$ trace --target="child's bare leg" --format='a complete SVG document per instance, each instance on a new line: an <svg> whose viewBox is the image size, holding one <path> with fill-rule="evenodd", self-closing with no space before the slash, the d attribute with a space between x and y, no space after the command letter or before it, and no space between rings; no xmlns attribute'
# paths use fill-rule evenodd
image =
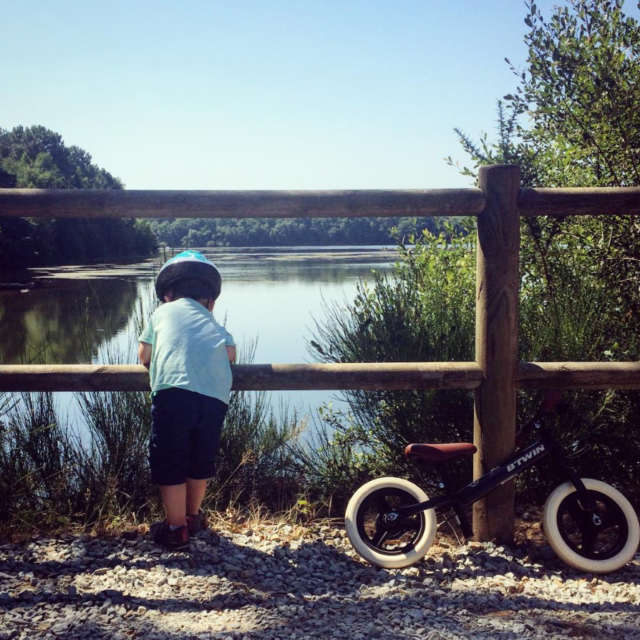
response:
<svg viewBox="0 0 640 640"><path fill-rule="evenodd" d="M186 513L189 515L197 515L203 501L206 491L207 483L206 479L199 480L187 478L186 483Z"/></svg>
<svg viewBox="0 0 640 640"><path fill-rule="evenodd" d="M170 525L176 527L186 526L186 515L187 511L186 506L187 484L181 484L179 485L161 485L160 489L167 520Z"/></svg>

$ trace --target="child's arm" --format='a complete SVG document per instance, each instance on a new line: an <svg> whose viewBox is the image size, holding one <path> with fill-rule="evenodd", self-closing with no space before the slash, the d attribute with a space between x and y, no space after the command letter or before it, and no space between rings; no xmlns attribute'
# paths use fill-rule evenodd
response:
<svg viewBox="0 0 640 640"><path fill-rule="evenodd" d="M152 354L152 346L155 339L155 333L153 327L153 315L146 324L138 340L139 341L138 354L139 361L149 370Z"/></svg>
<svg viewBox="0 0 640 640"><path fill-rule="evenodd" d="M224 328L223 328L225 336L225 345L227 353L228 358L231 363L235 362L236 358L236 347L235 342L232 335Z"/></svg>
<svg viewBox="0 0 640 640"><path fill-rule="evenodd" d="M139 342L138 357L141 363L148 369L150 365L151 358L152 352L152 345L148 343L144 342Z"/></svg>

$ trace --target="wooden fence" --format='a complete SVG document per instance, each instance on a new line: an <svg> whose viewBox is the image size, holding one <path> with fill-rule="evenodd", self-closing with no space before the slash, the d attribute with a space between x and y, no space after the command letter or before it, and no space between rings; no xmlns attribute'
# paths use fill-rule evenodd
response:
<svg viewBox="0 0 640 640"><path fill-rule="evenodd" d="M550 189L520 189L520 171L517 166L495 165L480 169L479 189L423 190L325 191L111 191L0 189L0 216L27 217L195 217L212 218L291 217L438 216L478 216L478 251L476 289L476 362L453 363L333 364L320 365L282 364L233 365L234 390L459 389L475 390L474 438L479 451L474 460L474 473L477 477L505 460L515 449L516 388L640 389L640 363L589 363L585 362L539 363L518 362L519 216L614 215L640 215L640 188ZM148 373L141 365L90 365L28 366L0 365L0 391L129 391L149 389ZM514 492L513 483L506 484L474 507L474 530L478 539L510 538L513 532Z"/></svg>

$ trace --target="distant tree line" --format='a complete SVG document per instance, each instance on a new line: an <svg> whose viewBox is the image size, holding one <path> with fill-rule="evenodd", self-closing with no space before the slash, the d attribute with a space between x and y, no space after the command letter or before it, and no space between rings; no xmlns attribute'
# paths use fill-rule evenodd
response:
<svg viewBox="0 0 640 640"><path fill-rule="evenodd" d="M157 242L148 222L127 219L58 219L0 218L0 265L21 267L120 259L153 255L157 248ZM105 170L92 163L91 155L77 146L66 146L60 135L42 126L25 127L19 126L10 131L0 129L0 188L97 189L124 189L122 182Z"/></svg>
<svg viewBox="0 0 640 640"><path fill-rule="evenodd" d="M68 219L0 218L0 266L36 266L124 259L153 255L159 242L174 247L241 246L395 245L398 239L426 230L436 232L434 219L390 218L245 219L159 219L147 221L128 219ZM66 146L60 135L42 126L25 127L19 126L10 131L0 129L0 188L99 189L124 189L122 182L107 171L92 163L91 155L77 146Z"/></svg>
<svg viewBox="0 0 640 640"><path fill-rule="evenodd" d="M333 245L372 245L397 244L397 239L425 229L436 231L435 221L429 218L419 220L395 217L391 218L379 218L249 219L168 219L150 221L159 242L172 247L239 246L310 246Z"/></svg>

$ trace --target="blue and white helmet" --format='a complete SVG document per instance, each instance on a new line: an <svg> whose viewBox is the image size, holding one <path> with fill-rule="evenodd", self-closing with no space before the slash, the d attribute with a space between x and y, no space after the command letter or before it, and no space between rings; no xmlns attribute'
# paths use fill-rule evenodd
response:
<svg viewBox="0 0 640 640"><path fill-rule="evenodd" d="M178 281L184 279L196 279L204 282L211 287L211 297L215 300L220 294L222 281L220 273L214 263L198 252L189 250L181 253L168 260L161 269L156 280L155 287L158 298L163 302L165 293Z"/></svg>

